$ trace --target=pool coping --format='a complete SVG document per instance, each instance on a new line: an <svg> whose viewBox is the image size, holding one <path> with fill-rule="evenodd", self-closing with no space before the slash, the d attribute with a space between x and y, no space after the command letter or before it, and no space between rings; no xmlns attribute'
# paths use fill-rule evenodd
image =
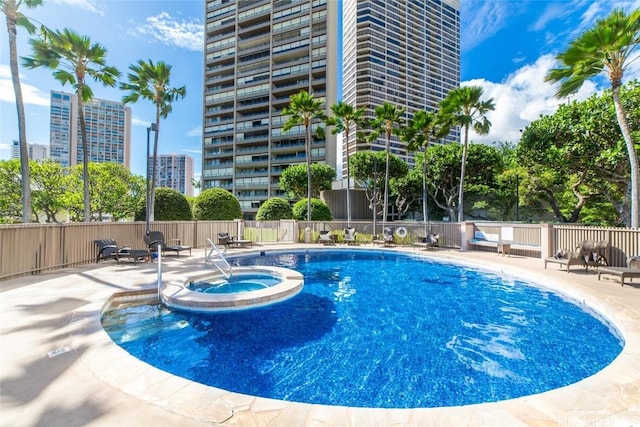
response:
<svg viewBox="0 0 640 427"><path fill-rule="evenodd" d="M445 426L474 425L599 425L640 425L640 347L640 304L631 305L640 301L640 287L626 285L623 292L609 287L618 286L615 282L599 281L587 275L541 269L542 261L512 257L509 262L483 254L454 251L414 251L409 248L374 248L378 251L401 251L420 256L446 259L503 274L510 274L531 279L587 305L608 319L624 337L625 345L619 356L609 365L597 373L574 384L546 392L504 401L454 407L399 409L358 408L289 402L245 395L203 385L166 373L135 358L111 341L101 324L101 317L107 299L115 295L127 299L151 298L157 290L150 281L149 269L137 276L118 272L116 266L97 270L96 276L106 283L124 282L116 293L112 286L96 286L95 280L76 284L84 289L87 302L72 312L65 327L69 345L81 363L94 377L92 381L112 387L111 393L121 393L115 398L144 402L167 411L174 416L183 417L185 423L224 423L230 425L437 425ZM61 290L52 291L52 298L59 298ZM180 275L167 272L168 281ZM288 249L304 249L305 245L295 245ZM306 246L313 249L332 250L324 247ZM277 246L274 251L286 249Z"/></svg>
<svg viewBox="0 0 640 427"><path fill-rule="evenodd" d="M279 267L259 266L243 266L241 267L233 267L234 275L241 275L247 273L256 273L267 274L281 279L280 283L262 289L239 293L206 293L193 291L187 287L191 282L216 277L224 277L221 272L212 271L187 274L168 281L164 284L160 292L163 303L171 308L190 311L209 312L234 311L258 307L285 300L294 296L302 291L304 279L302 274L294 270Z"/></svg>

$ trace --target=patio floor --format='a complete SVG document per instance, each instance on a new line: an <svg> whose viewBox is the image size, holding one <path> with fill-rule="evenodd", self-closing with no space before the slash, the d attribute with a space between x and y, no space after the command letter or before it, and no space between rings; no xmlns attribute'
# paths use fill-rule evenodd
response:
<svg viewBox="0 0 640 427"><path fill-rule="evenodd" d="M106 300L116 292L154 288L156 264L103 263L44 275L0 281L0 426L131 426L154 425L199 426L223 424L230 426L531 426L640 426L640 282L622 287L611 279L598 281L596 271L572 270L570 274L551 266L545 271L542 260L516 256L502 257L494 253L445 250L416 251L410 248L390 248L429 256L456 259L486 268L529 278L586 303L609 319L625 337L625 348L613 363L598 373L575 384L540 394L500 402L447 408L389 409L349 408L286 402L232 393L173 376L135 359L111 341L100 325L100 315ZM163 279L168 280L203 264L204 249L195 249L192 256L165 256ZM286 248L291 246L276 245L233 250L234 253ZM319 247L315 245L294 245L295 248Z"/></svg>

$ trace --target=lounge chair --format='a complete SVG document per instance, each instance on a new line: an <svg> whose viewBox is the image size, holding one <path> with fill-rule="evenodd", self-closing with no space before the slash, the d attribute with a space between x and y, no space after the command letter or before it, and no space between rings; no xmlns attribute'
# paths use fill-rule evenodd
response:
<svg viewBox="0 0 640 427"><path fill-rule="evenodd" d="M568 273L571 266L576 265L584 267L586 272L589 267L599 267L607 264L607 261L603 254L604 250L607 245L607 241L596 242L592 240L585 240L576 246L575 250L571 251L567 251L561 250L552 257L545 258L544 263L545 270L548 263L553 263L560 264Z"/></svg>
<svg viewBox="0 0 640 427"><path fill-rule="evenodd" d="M227 248L236 247L241 247L252 246L252 241L250 240L238 239L231 235L227 232L218 232L218 244Z"/></svg>
<svg viewBox="0 0 640 427"><path fill-rule="evenodd" d="M418 248L420 247L424 248L424 250L438 247L438 241L441 235L437 234L429 234L413 244L414 248Z"/></svg>
<svg viewBox="0 0 640 427"><path fill-rule="evenodd" d="M606 266L598 268L598 280L600 280L603 274L610 275L618 277L620 282L621 286L624 286L625 280L629 279L629 283L635 278L640 278L640 257L630 257L627 261L627 267L612 267Z"/></svg>
<svg viewBox="0 0 640 427"><path fill-rule="evenodd" d="M144 240L147 245L150 252L157 252L158 245L161 245L163 255L167 252L175 252L177 257L181 251L189 251L189 255L191 255L191 247L189 246L181 245L181 239L174 239L167 241L165 239L162 232L158 231L150 231L148 235L145 236ZM177 242L177 244L172 244L172 242Z"/></svg>
<svg viewBox="0 0 640 427"><path fill-rule="evenodd" d="M355 228L351 227L349 227L344 229L344 242L348 245L354 245L357 243L356 240L356 232Z"/></svg>
<svg viewBox="0 0 640 427"><path fill-rule="evenodd" d="M383 233L381 237L377 237L373 240L373 244L375 245L380 244L387 246L395 243L393 235L395 230L391 227L386 227L383 229Z"/></svg>
<svg viewBox="0 0 640 427"><path fill-rule="evenodd" d="M151 257L151 253L147 250L132 249L128 246L119 247L114 239L101 239L97 240L93 240L98 249L98 253L96 257L96 264L101 260L116 260L117 264L122 259L132 259L136 265L139 260Z"/></svg>
<svg viewBox="0 0 640 427"><path fill-rule="evenodd" d="M318 242L319 243L321 243L326 246L331 246L335 245L335 242L333 238L334 237L329 234L329 231L320 231Z"/></svg>

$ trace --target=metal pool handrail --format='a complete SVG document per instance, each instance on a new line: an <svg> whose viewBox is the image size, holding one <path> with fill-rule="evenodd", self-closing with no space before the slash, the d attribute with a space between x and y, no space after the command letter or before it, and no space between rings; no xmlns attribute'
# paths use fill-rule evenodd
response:
<svg viewBox="0 0 640 427"><path fill-rule="evenodd" d="M232 274L232 269L228 261L224 258L224 254L218 249L211 239L207 239L207 242L211 247L205 255L205 265L214 265L223 275L227 280ZM228 273L218 264L218 260L220 260L223 267L227 267Z"/></svg>

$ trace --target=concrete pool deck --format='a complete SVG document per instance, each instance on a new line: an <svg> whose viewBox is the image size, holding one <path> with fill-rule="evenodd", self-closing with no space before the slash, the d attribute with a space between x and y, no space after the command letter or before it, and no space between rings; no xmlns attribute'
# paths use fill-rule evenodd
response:
<svg viewBox="0 0 640 427"><path fill-rule="evenodd" d="M640 426L640 282L622 287L613 280L598 280L596 271L573 270L569 273L552 267L545 271L543 260L514 256L506 258L485 252L463 252L445 249L424 251L407 248L390 248L433 257L452 259L536 281L586 303L607 318L624 336L625 346L618 358L600 372L575 384L540 394L499 402L448 408L384 409L350 408L294 403L242 395L206 386L165 373L134 358L112 342L101 327L100 316L105 303L114 293L155 288L156 264L100 263L43 275L0 281L0 426L140 426L153 425L202 426L219 424L233 426L412 426ZM203 265L204 249L195 249L190 257L165 256L163 260L165 282ZM262 250L311 247L318 249L318 245L270 245L248 249L234 249L231 253L254 252Z"/></svg>

